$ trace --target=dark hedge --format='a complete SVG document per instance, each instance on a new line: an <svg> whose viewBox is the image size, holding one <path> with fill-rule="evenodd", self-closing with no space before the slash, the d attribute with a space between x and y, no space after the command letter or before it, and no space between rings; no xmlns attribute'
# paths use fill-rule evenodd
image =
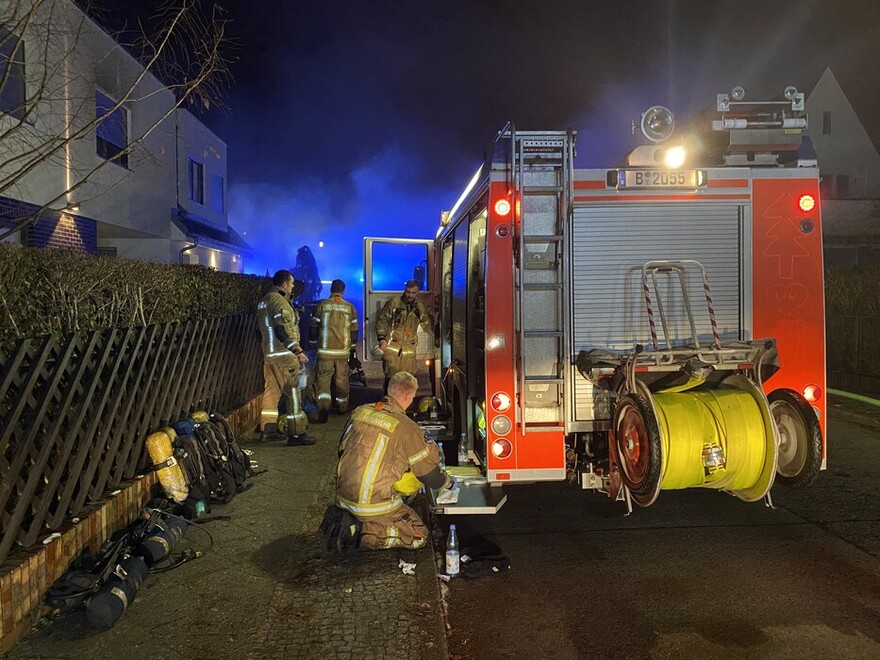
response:
<svg viewBox="0 0 880 660"><path fill-rule="evenodd" d="M859 268L847 269L834 268L826 271L825 291L826 295L826 317L839 316L870 317L880 316L880 266L868 266Z"/></svg>
<svg viewBox="0 0 880 660"><path fill-rule="evenodd" d="M221 272L203 266L173 265L114 258L103 258L72 251L28 248L10 244L0 244L0 346L10 346L17 338L100 329L218 317L254 312L258 301L271 285L270 278Z"/></svg>
<svg viewBox="0 0 880 660"><path fill-rule="evenodd" d="M271 285L269 278L220 272L203 266L173 265L114 258L103 258L72 251L27 248L10 244L0 244L0 346L9 346L17 338L79 331L215 317L254 312L257 303ZM829 269L826 273L826 316L880 317L880 266L855 269Z"/></svg>

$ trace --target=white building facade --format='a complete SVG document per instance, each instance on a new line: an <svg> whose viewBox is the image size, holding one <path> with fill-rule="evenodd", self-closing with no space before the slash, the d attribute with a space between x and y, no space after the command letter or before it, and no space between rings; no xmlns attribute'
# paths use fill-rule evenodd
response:
<svg viewBox="0 0 880 660"><path fill-rule="evenodd" d="M227 156L225 143L187 111L176 107L175 95L70 0L0 0L0 235L30 246L76 249L99 254L170 263L196 263L238 273L251 249L227 223ZM30 220L23 229L10 233L22 219Z"/></svg>
<svg viewBox="0 0 880 660"><path fill-rule="evenodd" d="M850 267L880 263L880 153L842 87L829 67L827 67L806 99L806 107L809 117L809 134L815 147L820 170L824 241L826 265Z"/></svg>

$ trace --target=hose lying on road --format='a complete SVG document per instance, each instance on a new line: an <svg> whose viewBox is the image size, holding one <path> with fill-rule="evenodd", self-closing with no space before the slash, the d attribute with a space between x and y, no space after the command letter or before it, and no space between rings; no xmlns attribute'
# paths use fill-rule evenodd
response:
<svg viewBox="0 0 880 660"><path fill-rule="evenodd" d="M871 397L839 390L828 388L826 393L857 401L875 406L880 407L880 400Z"/></svg>

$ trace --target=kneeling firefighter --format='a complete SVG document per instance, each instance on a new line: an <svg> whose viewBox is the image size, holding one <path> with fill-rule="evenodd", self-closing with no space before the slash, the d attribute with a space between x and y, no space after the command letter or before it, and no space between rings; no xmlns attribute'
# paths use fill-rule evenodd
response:
<svg viewBox="0 0 880 660"><path fill-rule="evenodd" d="M416 378L408 372L398 372L390 378L387 395L377 403L359 406L350 415L341 440L337 479L336 507L329 508L322 527L329 536L336 534L337 539L328 539L329 550L334 546L344 555L353 545L365 549L422 548L428 540L428 530L415 511L406 505L394 486L408 470L422 483L431 488L454 489L455 479L439 467L439 447L426 442L422 429L404 413L415 397L418 386ZM338 520L332 520L335 510Z"/></svg>

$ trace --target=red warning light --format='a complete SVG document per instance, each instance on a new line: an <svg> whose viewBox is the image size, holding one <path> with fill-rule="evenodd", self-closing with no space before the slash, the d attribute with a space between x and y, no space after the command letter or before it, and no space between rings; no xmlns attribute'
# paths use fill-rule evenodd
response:
<svg viewBox="0 0 880 660"><path fill-rule="evenodd" d="M805 212L809 212L813 210L815 206L815 199L812 195L804 194L799 199L798 204L800 209Z"/></svg>
<svg viewBox="0 0 880 660"><path fill-rule="evenodd" d="M496 392L491 399L491 405L494 410L498 412L505 412L511 407L511 397L507 394L503 392Z"/></svg>
<svg viewBox="0 0 880 660"><path fill-rule="evenodd" d="M508 216L511 210L511 205L510 201L505 198L501 198L496 201L494 205L494 210L497 215L503 217Z"/></svg>
<svg viewBox="0 0 880 660"><path fill-rule="evenodd" d="M496 439L492 444L492 453L501 460L510 456L513 448L511 442L505 438Z"/></svg>

